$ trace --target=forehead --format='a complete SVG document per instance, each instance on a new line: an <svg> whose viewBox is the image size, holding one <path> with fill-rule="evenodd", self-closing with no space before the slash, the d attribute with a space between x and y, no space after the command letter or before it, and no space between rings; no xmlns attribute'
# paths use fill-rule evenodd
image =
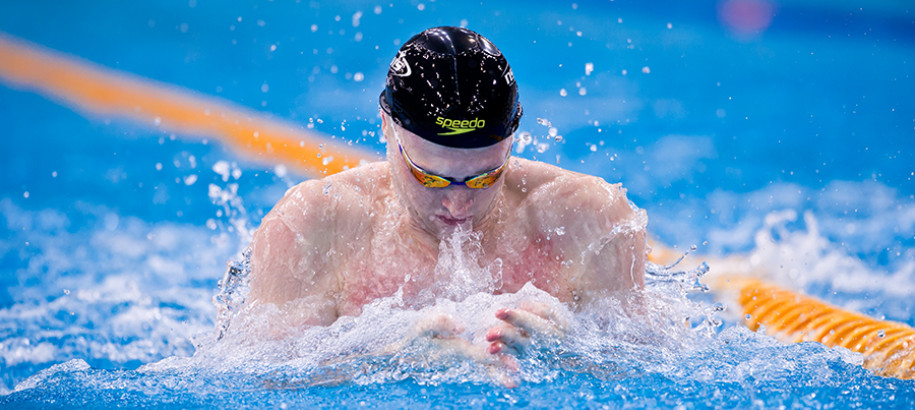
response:
<svg viewBox="0 0 915 410"><path fill-rule="evenodd" d="M489 147L477 148L456 148L443 146L426 140L399 126L392 124L403 148L406 150L411 160L419 166L428 171L438 173L443 176L462 177L491 170L501 165L504 161L511 144L511 140L507 139Z"/></svg>

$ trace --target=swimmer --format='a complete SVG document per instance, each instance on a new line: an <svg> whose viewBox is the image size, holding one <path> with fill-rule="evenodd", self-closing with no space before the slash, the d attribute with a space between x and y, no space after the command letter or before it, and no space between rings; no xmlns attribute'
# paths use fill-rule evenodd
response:
<svg viewBox="0 0 915 410"><path fill-rule="evenodd" d="M505 57L493 43L470 29L437 26L407 40L390 65L380 101L383 134L386 139L386 160L361 166L325 178L308 180L290 189L263 220L251 243L250 304L274 304L284 315L283 323L296 327L329 325L342 316L358 316L367 303L402 292L404 301L417 300L424 290L435 289L440 243L460 230L477 234L482 252L477 263L486 267L501 259L501 283L494 293L515 293L529 282L575 310L599 298L628 294L645 283L646 241L644 212L630 204L622 187L597 177L572 172L545 163L510 157L514 133L523 114L514 77ZM474 354L499 356L523 352L537 335L559 335L565 328L563 320L541 303L530 302L514 308L494 305L492 313L500 324L484 335L487 343ZM461 326L453 318L436 317L419 324L420 332L432 338L451 338Z"/></svg>

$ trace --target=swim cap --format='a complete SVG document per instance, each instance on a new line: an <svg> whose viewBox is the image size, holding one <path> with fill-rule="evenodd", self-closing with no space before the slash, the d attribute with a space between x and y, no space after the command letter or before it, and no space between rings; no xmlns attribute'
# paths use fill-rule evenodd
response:
<svg viewBox="0 0 915 410"><path fill-rule="evenodd" d="M522 112L514 77L506 59L491 41L470 30L456 27L435 27L427 30L413 37L403 45L390 65L385 88L380 97L381 108L400 126L427 140L444 146L460 148L474 148L490 146L509 137L517 128Z"/></svg>

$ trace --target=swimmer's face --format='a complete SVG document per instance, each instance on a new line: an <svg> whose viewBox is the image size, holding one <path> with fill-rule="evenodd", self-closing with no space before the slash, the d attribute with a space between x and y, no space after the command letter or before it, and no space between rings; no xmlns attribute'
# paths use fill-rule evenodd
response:
<svg viewBox="0 0 915 410"><path fill-rule="evenodd" d="M490 147L467 149L446 147L428 141L394 124L384 113L384 132L388 141L387 155L397 192L408 209L414 221L424 230L438 237L452 231L459 226L479 226L494 209L505 180L505 173L492 185L487 188L472 189L462 185L453 184L443 188L427 188L415 179L398 146L398 140L413 162L427 172L461 181L468 177L495 169L504 163L511 147L510 137Z"/></svg>

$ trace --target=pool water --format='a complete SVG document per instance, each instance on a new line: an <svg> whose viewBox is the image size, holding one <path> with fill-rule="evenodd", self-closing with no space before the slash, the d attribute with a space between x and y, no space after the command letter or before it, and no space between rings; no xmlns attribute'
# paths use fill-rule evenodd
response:
<svg viewBox="0 0 915 410"><path fill-rule="evenodd" d="M388 65L398 47L413 34L434 25L465 25L493 39L511 62L525 110L515 154L624 183L633 202L648 212L650 233L664 243L713 255L748 254L770 270L772 279L832 304L915 326L915 99L915 11L901 2L660 1L496 2L473 3L438 1L271 2L162 1L134 4L112 1L52 5L0 0L0 32L83 60L295 122L330 138L381 153L377 100ZM572 317L576 327L567 340L542 346L521 359L521 372L511 373L456 358L434 356L435 348L402 339L405 330L424 314L446 312L466 320L468 337L488 326L491 306L510 306L524 297L556 303L533 288L516 295L462 294L459 303L445 298L419 311L403 309L396 297L374 303L364 315L278 341L264 342L232 327L218 340L225 317L244 324L243 289L219 289L227 261L238 260L251 232L287 188L308 177L276 164L255 161L219 143L114 116L89 115L12 83L0 82L0 123L4 124L0 193L0 403L11 408L32 404L66 407L150 406L183 408L218 403L230 407L380 406L719 407L913 407L915 382L878 377L860 367L860 355L811 343L784 345L739 325L735 305L720 311L712 294L694 288L695 265L677 267L690 272L683 281L656 282L646 289L648 315L632 319L611 304ZM519 383L515 389L501 386L506 376ZM474 273L473 266L453 266L454 271Z"/></svg>

